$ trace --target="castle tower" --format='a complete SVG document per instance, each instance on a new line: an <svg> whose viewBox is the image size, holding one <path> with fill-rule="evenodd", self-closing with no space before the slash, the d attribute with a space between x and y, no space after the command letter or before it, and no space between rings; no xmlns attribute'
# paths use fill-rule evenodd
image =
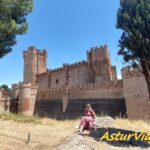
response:
<svg viewBox="0 0 150 150"><path fill-rule="evenodd" d="M23 52L24 60L24 82L28 82L35 83L37 82L37 74L38 76L41 72L42 73L46 72L47 68L47 51L45 50L42 51L38 50L34 47L29 47L28 50Z"/></svg>
<svg viewBox="0 0 150 150"><path fill-rule="evenodd" d="M108 46L106 45L104 46L103 46L92 48L91 49L88 53L87 51L87 61L90 68L91 72L93 72L94 83L95 82L99 82L105 80L110 81L108 80L113 80L112 70L114 75L115 74L114 70L115 71L111 65L110 58L110 56L108 52Z"/></svg>
<svg viewBox="0 0 150 150"><path fill-rule="evenodd" d="M37 86L34 86L29 83L20 83L19 86L19 93L18 108L18 113L25 115L32 116L34 112L35 106L36 97L37 93Z"/></svg>

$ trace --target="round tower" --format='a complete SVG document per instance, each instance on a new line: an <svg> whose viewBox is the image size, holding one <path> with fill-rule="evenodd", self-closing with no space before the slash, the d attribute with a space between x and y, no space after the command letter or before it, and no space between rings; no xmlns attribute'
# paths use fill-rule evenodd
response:
<svg viewBox="0 0 150 150"><path fill-rule="evenodd" d="M31 90L31 86L30 83L24 83L22 84L19 85L20 92L19 90L19 94L18 109L18 113L20 113L26 115L33 115L29 112L31 111L30 108L30 99L31 95L30 97L31 93L30 94Z"/></svg>

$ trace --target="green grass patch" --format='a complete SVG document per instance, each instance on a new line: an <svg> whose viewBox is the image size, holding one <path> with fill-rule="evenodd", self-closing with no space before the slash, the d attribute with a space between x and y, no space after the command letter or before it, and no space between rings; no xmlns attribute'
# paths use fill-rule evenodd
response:
<svg viewBox="0 0 150 150"><path fill-rule="evenodd" d="M5 113L1 113L0 115L0 119L5 120L12 120L16 122L27 123L32 123L41 124L42 122L41 118L36 116L25 116L21 114L16 114L8 113L10 114Z"/></svg>

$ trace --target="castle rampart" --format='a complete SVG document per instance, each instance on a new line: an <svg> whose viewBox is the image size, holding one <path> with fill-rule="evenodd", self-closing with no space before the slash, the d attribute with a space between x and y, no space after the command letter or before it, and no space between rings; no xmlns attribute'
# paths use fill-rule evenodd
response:
<svg viewBox="0 0 150 150"><path fill-rule="evenodd" d="M38 75L38 84L40 89L45 88L59 88L63 86L70 85L72 86L83 85L90 83L98 83L102 81L117 81L116 67L111 65L110 61L110 57L108 51L108 46L106 45L104 46L103 46L92 48L87 53L87 61L82 61L72 64L63 64L63 66L62 67L51 70L52 69L48 69L44 72Z"/></svg>
<svg viewBox="0 0 150 150"><path fill-rule="evenodd" d="M127 113L128 118L133 119L142 119L149 120L150 118L150 103L149 98L147 85L143 74L137 69L133 69L129 67L126 67L122 69L123 85L124 89L125 101L126 101Z"/></svg>
<svg viewBox="0 0 150 150"><path fill-rule="evenodd" d="M123 87L122 80L117 80L116 67L111 65L110 58L108 51L108 45L92 48L87 52L87 59L73 64L63 64L63 66L55 69L47 69L46 65L47 59L47 51L40 51L34 47L30 47L27 51L24 51L24 83L19 85L19 94L18 111L24 114L33 114L29 113L31 109L28 107L32 105L31 102L32 88L31 84L37 83L38 87L37 100L38 103L44 100L52 101L58 100L62 101L63 105L63 112L67 110L67 106L70 104L70 100L81 100L86 99L84 100L93 99L109 99L118 100L117 105L121 102L123 103L125 101L118 101L124 98L123 91L122 92ZM13 92L17 94L18 90L17 86L14 86L15 91ZM27 83L30 82L30 84Z"/></svg>
<svg viewBox="0 0 150 150"><path fill-rule="evenodd" d="M11 105L10 109L11 107L11 112L19 113L21 114L28 115L30 115L28 116L33 115L34 111L35 104L37 96L37 85L33 83L32 83L19 82L19 84L13 84L12 87L12 96Z"/></svg>
<svg viewBox="0 0 150 150"><path fill-rule="evenodd" d="M12 101L16 104L12 106L18 109L17 110L13 111L18 112L25 115L30 115L37 114L47 116L59 117L63 114L67 117L81 116L86 103L90 103L98 115L99 114L104 114L112 116L127 116L132 119L150 119L150 105L148 92L146 83L143 74L136 69L131 69L128 67L122 68L122 80L118 80L116 70L116 66L111 65L110 55L109 54L107 45L98 47L92 48L87 52L87 60L82 61L72 64L63 64L63 66L55 69L47 69L47 50L40 51L34 47L29 47L28 50L23 52L24 60L24 82L22 83L12 85ZM3 112L9 110L7 106L7 100L6 96L2 90L0 90L0 111Z"/></svg>
<svg viewBox="0 0 150 150"><path fill-rule="evenodd" d="M9 112L10 110L10 95L2 89L0 87L0 112Z"/></svg>
<svg viewBox="0 0 150 150"><path fill-rule="evenodd" d="M56 88L51 88L39 89L38 92L38 99L36 103L36 109L35 113L39 114L40 115L48 115L54 116L52 115L54 112L54 115L59 116L61 113L64 107L63 107L64 102L63 98L66 97L68 101L67 103L67 107L65 113L73 117L75 115L74 113L75 109L76 109L78 113L76 115L81 113L85 104L89 102L91 103L97 113L106 114L108 114L112 116L123 115L121 116L125 115L125 106L124 101L123 84L121 79L117 83L113 81L107 82L94 83L90 83L83 85L76 85L68 86L68 88L64 87ZM99 105L99 107L95 107L97 106L95 104ZM52 108L49 111L48 108ZM109 111L108 109L109 106Z"/></svg>
<svg viewBox="0 0 150 150"><path fill-rule="evenodd" d="M34 111L34 109L37 93L37 86L34 86L29 83L20 83L19 86L19 93L18 108L18 112L22 114L29 115L33 115Z"/></svg>
<svg viewBox="0 0 150 150"><path fill-rule="evenodd" d="M122 92L123 87L122 80L121 80L117 82L119 83L111 82L92 83L86 84L84 85L68 86L69 92L68 90L69 98L72 99L78 99L95 98L110 98L119 99L124 97L123 90ZM55 99L62 99L63 95L66 91L66 87L61 87L59 88L51 88L39 89L38 92L38 96L39 100L48 99L46 100Z"/></svg>

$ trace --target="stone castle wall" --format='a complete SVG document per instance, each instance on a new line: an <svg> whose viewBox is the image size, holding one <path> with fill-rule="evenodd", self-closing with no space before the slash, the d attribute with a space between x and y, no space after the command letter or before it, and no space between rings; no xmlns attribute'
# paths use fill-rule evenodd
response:
<svg viewBox="0 0 150 150"><path fill-rule="evenodd" d="M62 114L66 117L78 117L82 115L85 105L88 103L92 104L93 108L96 112L98 115L103 114L113 116L113 117L121 115L123 116L126 114L125 101L124 102L123 85L122 80L119 80L117 83L113 81L107 82L101 82L98 84L89 84L73 86L69 86L67 91L66 92L66 87L57 88L53 88L49 89L50 88L43 89L39 89L38 92L38 98L36 104L35 113L39 115L48 116L55 116L59 117L60 115L62 118ZM63 113L63 102L64 104L63 98L66 94L67 92L68 96L68 104L65 113Z"/></svg>
<svg viewBox="0 0 150 150"><path fill-rule="evenodd" d="M92 99L97 103L101 98L103 102L105 98L106 100L114 101L112 106L116 104L118 108L120 103L124 102L122 87L122 81L117 81L116 67L111 65L110 56L108 52L108 45L92 48L87 52L87 61L83 61L72 64L65 64L61 67L53 70L46 68L47 56L47 51L38 51L35 47L31 47L26 51L24 51L24 84L19 84L19 94L18 111L23 113L28 114L25 110L26 109L29 111L28 107L31 95L31 85L27 85L29 81L32 85L33 84L37 83L38 87L37 102L35 102L39 104L36 110L37 112L40 110L47 112L43 109L40 107L45 104L44 100L51 103L52 101L56 102L57 100L62 103L61 112L69 109L68 105L72 105L72 103L77 103L74 101L78 101L78 105L83 99L87 102ZM18 91L17 87L15 93L17 93ZM52 109L52 105L49 109ZM57 108L54 109L57 111Z"/></svg>
<svg viewBox="0 0 150 150"><path fill-rule="evenodd" d="M22 82L24 83L19 82L21 83L12 85L13 97L14 104L13 102L11 108L12 112L16 112L22 114L31 116L32 114L33 116L35 104L37 96L37 86L33 84L29 83L26 83Z"/></svg>
<svg viewBox="0 0 150 150"><path fill-rule="evenodd" d="M65 65L61 68L60 68L53 70L47 70L47 72L39 75L38 80L39 89L48 88L58 88L63 86L67 84L72 86L73 85L83 85L89 82L90 82L89 69L87 64L84 60L83 62L79 62L74 64L69 65L67 64L63 64Z"/></svg>
<svg viewBox="0 0 150 150"><path fill-rule="evenodd" d="M39 89L48 88L59 88L66 85L74 86L77 85L83 85L89 83L98 83L102 81L117 81L116 67L111 65L110 58L107 45L106 45L104 46L103 46L92 48L87 53L87 61L82 61L77 63L71 64L64 64L63 67L58 68L53 70L50 70L50 69L38 75L38 81Z"/></svg>
<svg viewBox="0 0 150 150"><path fill-rule="evenodd" d="M9 112L10 110L10 95L7 95L9 94L2 89L0 89L0 112Z"/></svg>
<svg viewBox="0 0 150 150"><path fill-rule="evenodd" d="M84 114L84 110L87 103L90 103L93 109L97 115L107 115L113 117L125 117L126 115L125 99L116 99L118 100L111 98L112 99L106 98L108 99L104 98L93 99L89 98L91 99L69 99L68 107L67 108L65 112L61 111L63 110L63 102L61 99L47 100L37 101L35 107L35 114L40 116L55 117L53 118L64 119L72 119L79 118Z"/></svg>
<svg viewBox="0 0 150 150"><path fill-rule="evenodd" d="M32 115L33 113L46 116L59 116L63 115L67 117L81 116L83 112L84 106L88 103L92 104L92 108L93 107L97 114L104 114L112 116L112 117L122 115L120 116L125 116L127 112L128 118L135 119L150 119L150 104L147 87L144 77L137 69L132 70L127 67L122 69L122 74L123 80L117 80L116 67L111 65L110 57L108 51L108 45L92 48L87 52L87 61L84 61L73 64L65 64L61 67L53 70L47 68L47 51L38 51L35 47L31 47L26 51L24 51L24 82L18 85L16 84L12 86L13 95L12 96L13 99L18 99L17 105L14 106L18 108L17 112L27 115ZM0 95L0 100L5 96ZM4 104L0 109L5 108Z"/></svg>
<svg viewBox="0 0 150 150"><path fill-rule="evenodd" d="M111 81L109 82L106 81L98 83L92 83L81 85L69 86L68 88L69 98L72 99L81 99L98 98L110 98L117 99L124 98L123 87L123 85L122 80L118 80L118 82ZM63 95L66 91L66 87L64 86L63 86L59 88L49 88L39 89L38 92L38 100L42 100L47 99L45 100L58 99L62 99Z"/></svg>
<svg viewBox="0 0 150 150"><path fill-rule="evenodd" d="M128 118L133 119L146 119L146 120L150 119L150 102L149 98L147 85L144 77L142 73L140 73L137 69L131 70L127 67L122 69L123 82L124 92L126 104L127 110L127 114Z"/></svg>
<svg viewBox="0 0 150 150"><path fill-rule="evenodd" d="M58 117L62 116L70 118L77 117L81 116L83 112L84 106L88 103L92 104L93 109L95 110L97 114L104 114L109 115L113 117L121 115L121 116L125 116L127 114L128 119L143 119L147 120L150 119L150 104L148 92L147 87L144 76L139 71L135 69L131 70L127 67L122 69L123 80L113 81L102 81L98 83L91 83L63 86L65 85L59 86L55 86L48 88L42 87L44 88L38 88L38 93L36 88L31 84L24 83L19 85L13 85L13 97L16 98L19 92L19 100L18 104L19 112L28 115L32 115L33 113L45 116ZM65 104L64 97L67 96L68 101L66 104L66 110L63 114L64 102ZM31 107L26 111L23 110L27 105ZM59 69L58 72L63 70ZM36 98L36 103L34 102Z"/></svg>

